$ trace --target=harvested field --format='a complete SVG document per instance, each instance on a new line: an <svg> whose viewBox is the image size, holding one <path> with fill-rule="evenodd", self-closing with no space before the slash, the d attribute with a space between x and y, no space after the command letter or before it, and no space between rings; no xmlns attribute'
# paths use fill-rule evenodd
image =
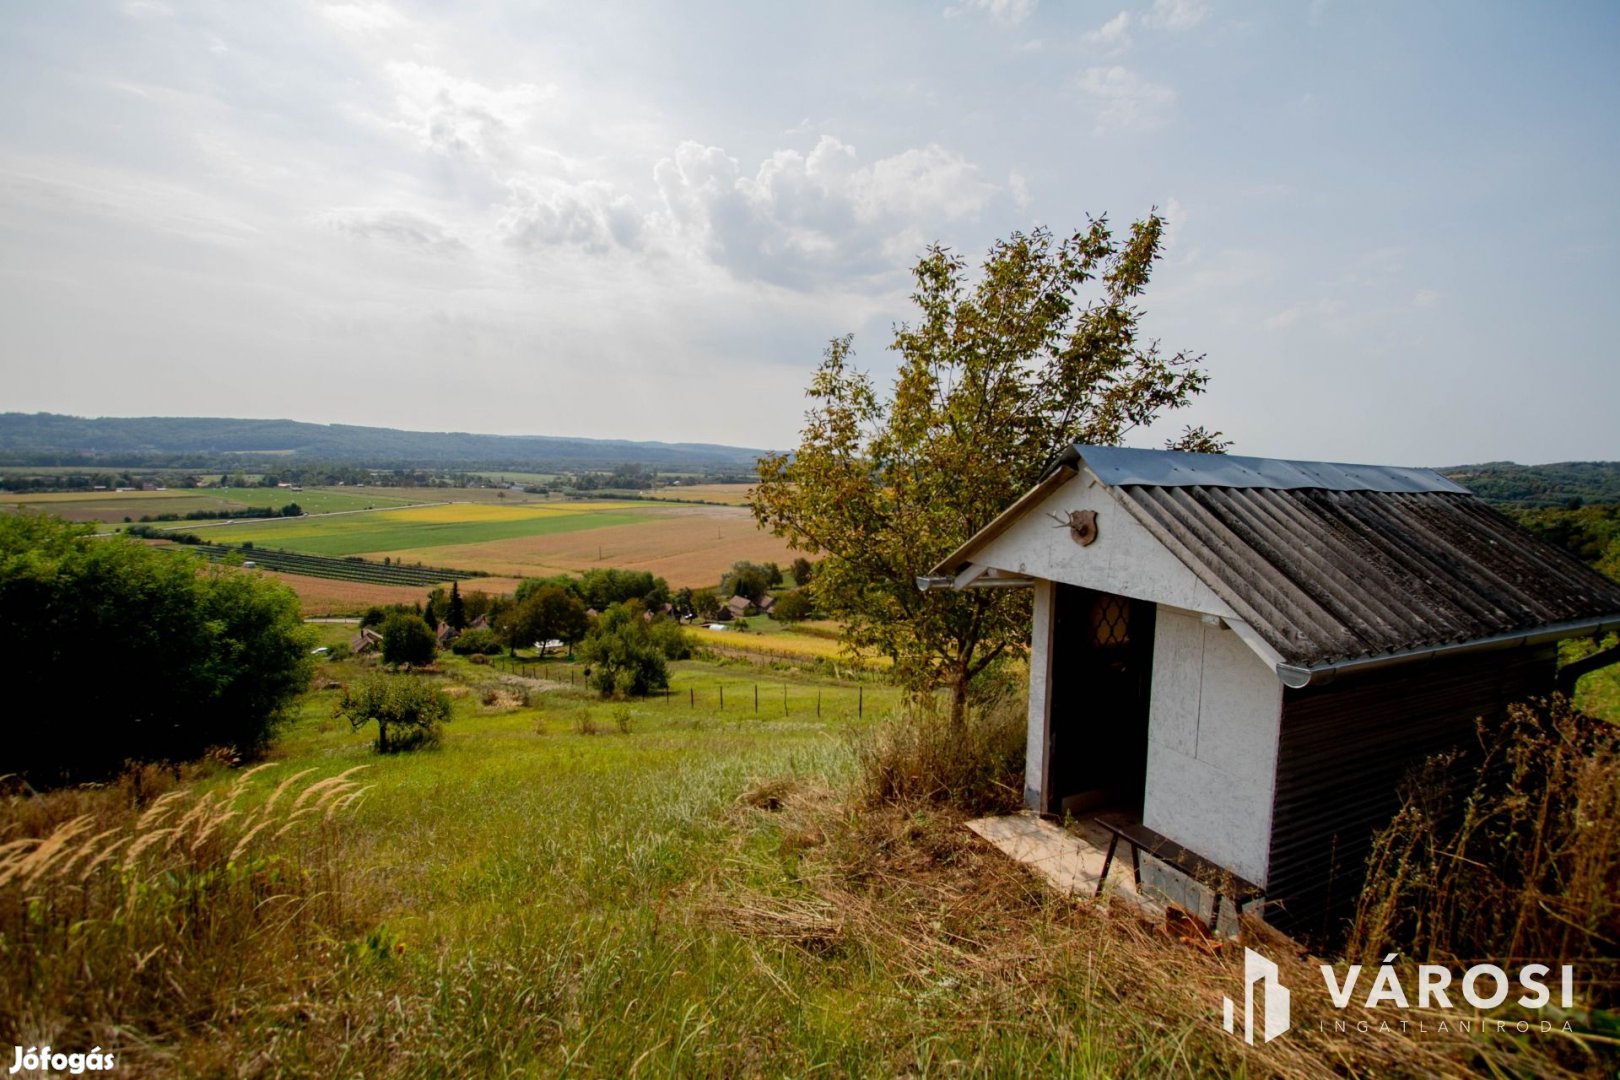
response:
<svg viewBox="0 0 1620 1080"><path fill-rule="evenodd" d="M305 617L358 615L373 605L422 602L429 590L415 587L379 585L340 581L264 571L258 571L285 583L297 593ZM466 594L479 591L495 594L512 593L519 583L514 578L486 578L466 583Z"/></svg>
<svg viewBox="0 0 1620 1080"><path fill-rule="evenodd" d="M579 573L602 566L648 571L664 577L673 588L711 586L738 560L791 562L795 555L783 541L759 529L748 512L740 508L683 506L661 507L621 503L617 507L646 507L637 523L473 543L426 547L378 549L404 561L448 565L506 575L541 576L564 572Z"/></svg>

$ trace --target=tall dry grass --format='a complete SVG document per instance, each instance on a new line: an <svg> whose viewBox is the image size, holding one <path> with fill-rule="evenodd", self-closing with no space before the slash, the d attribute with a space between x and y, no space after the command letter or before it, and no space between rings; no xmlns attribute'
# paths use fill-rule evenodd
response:
<svg viewBox="0 0 1620 1080"><path fill-rule="evenodd" d="M920 696L907 701L897 714L856 735L853 748L859 769L864 800L869 806L943 804L971 813L1013 812L1022 805L1026 724L1024 702L1010 692L1001 692L971 705L961 723L953 723L948 707L937 696Z"/></svg>
<svg viewBox="0 0 1620 1080"><path fill-rule="evenodd" d="M1395 949L1411 960L1572 964L1584 999L1610 1007L1620 1004L1620 727L1580 714L1560 695L1550 700L1512 706L1503 721L1479 724L1480 752L1476 758L1454 754L1431 761L1411 782L1404 808L1376 840L1349 947L1350 956L1372 961Z"/></svg>
<svg viewBox="0 0 1620 1080"><path fill-rule="evenodd" d="M313 769L292 773L264 797L255 797L250 781L265 765L243 772L227 788L199 794L179 788L145 799L130 799L127 786L10 801L0 816L0 1043L107 1049L167 1043L182 1033L226 1025L246 1010L288 1000L308 966L299 959L312 942L331 939L346 924L344 870L335 845L338 818L363 795L353 772L300 785ZM28 830L55 817L48 829Z"/></svg>

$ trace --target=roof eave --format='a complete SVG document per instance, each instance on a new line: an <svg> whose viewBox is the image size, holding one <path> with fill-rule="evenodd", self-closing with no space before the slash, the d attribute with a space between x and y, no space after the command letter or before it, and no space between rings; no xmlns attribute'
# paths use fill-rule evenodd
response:
<svg viewBox="0 0 1620 1080"><path fill-rule="evenodd" d="M1006 531L1028 507L1038 502L1064 483L1078 475L1078 469L1066 462L1059 462L1039 483L1010 505L990 522L918 579L929 578L955 577L977 550Z"/></svg>
<svg viewBox="0 0 1620 1080"><path fill-rule="evenodd" d="M1342 675L1358 673L1436 657L1521 647L1598 634L1620 629L1620 612L1608 615L1549 625L1461 642L1425 646L1367 657L1361 657L1309 666L1280 663L1276 665L1277 674L1285 686L1292 689L1325 684Z"/></svg>

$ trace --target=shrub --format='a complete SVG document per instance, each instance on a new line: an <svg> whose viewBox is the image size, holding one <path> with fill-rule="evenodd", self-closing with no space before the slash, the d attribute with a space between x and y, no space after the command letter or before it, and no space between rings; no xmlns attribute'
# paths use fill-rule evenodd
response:
<svg viewBox="0 0 1620 1080"><path fill-rule="evenodd" d="M464 631L454 639L451 648L456 655L476 655L483 656L496 655L502 652L503 647L499 636L491 629L480 627Z"/></svg>
<svg viewBox="0 0 1620 1080"><path fill-rule="evenodd" d="M668 686L668 673L665 653L646 622L625 605L615 604L600 616L592 626L580 650L580 658L591 666L587 682L604 695L643 696Z"/></svg>
<svg viewBox="0 0 1620 1080"><path fill-rule="evenodd" d="M814 613L814 604L807 590L802 588L785 593L778 598L771 612L772 616L780 621L789 622L810 618Z"/></svg>
<svg viewBox="0 0 1620 1080"><path fill-rule="evenodd" d="M347 718L355 731L374 721L378 727L375 747L379 753L392 753L436 746L441 742L443 725L450 719L451 703L447 695L427 680L416 676L374 676L347 689L334 712L335 716Z"/></svg>
<svg viewBox="0 0 1620 1080"><path fill-rule="evenodd" d="M900 713L857 738L855 749L867 803L874 805L940 802L974 814L1014 811L1022 805L1022 777L1027 723L1021 702L1013 694L996 694L980 705L968 708L961 722L956 724L934 696L912 699Z"/></svg>
<svg viewBox="0 0 1620 1080"><path fill-rule="evenodd" d="M420 616L413 613L393 612L384 619L381 630L383 660L393 666L405 665L420 666L432 663L437 649L437 641L433 631Z"/></svg>
<svg viewBox="0 0 1620 1080"><path fill-rule="evenodd" d="M312 674L314 634L302 625L297 596L279 582L205 563L186 552L154 549L126 537L94 539L89 529L36 513L0 516L0 644L14 701L43 702L58 699L64 686L72 686L71 719L44 720L19 709L4 723L6 771L23 773L35 787L102 779L116 774L126 761L187 760L218 744L248 755L261 751Z"/></svg>

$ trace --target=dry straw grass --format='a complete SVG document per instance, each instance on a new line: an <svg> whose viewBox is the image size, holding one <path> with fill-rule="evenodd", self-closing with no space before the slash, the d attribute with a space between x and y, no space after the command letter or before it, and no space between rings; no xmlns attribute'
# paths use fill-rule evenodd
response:
<svg viewBox="0 0 1620 1080"><path fill-rule="evenodd" d="M254 799L249 781L264 765L242 772L229 787L199 794L173 789L139 804L117 788L10 801L0 818L0 915L0 1042L23 1045L128 1047L130 1038L160 1042L203 1026L222 1025L257 1002L273 1001L305 972L300 950L345 925L344 892L335 845L336 820L364 795L353 770L305 785L310 769L287 776L266 798ZM16 835L65 811L73 813L37 835Z"/></svg>
<svg viewBox="0 0 1620 1080"><path fill-rule="evenodd" d="M906 986L908 1023L920 1008L959 1057L961 1074L1095 1075L1410 1076L1613 1076L1616 1048L1591 1037L1435 1034L1441 1018L1455 1025L1459 1014L1423 1013L1429 1032L1418 1031L1419 1012L1333 1008L1315 958L1295 952L1272 931L1258 946L1275 960L1293 994L1293 1028L1282 1039L1251 1047L1221 1031L1223 998L1242 1000L1242 950L1181 933L1173 921L1144 919L1133 906L1061 897L962 827L966 815L948 808L856 807L828 790L770 781L753 787L736 810L777 838L774 852L743 844L710 882L700 917L757 941L765 956L793 952L810 971L881 969ZM785 858L794 866L792 887L755 885ZM1026 1046L1014 1060L971 1058L972 1047ZM1247 935L1265 934L1265 928L1249 925Z"/></svg>
<svg viewBox="0 0 1620 1080"><path fill-rule="evenodd" d="M1511 707L1505 720L1479 725L1480 753L1469 760L1454 754L1433 761L1411 782L1405 808L1378 838L1352 936L1350 954L1371 961L1394 949L1415 960L1571 964L1584 998L1613 1009L1620 1004L1620 727L1579 714L1561 697Z"/></svg>

